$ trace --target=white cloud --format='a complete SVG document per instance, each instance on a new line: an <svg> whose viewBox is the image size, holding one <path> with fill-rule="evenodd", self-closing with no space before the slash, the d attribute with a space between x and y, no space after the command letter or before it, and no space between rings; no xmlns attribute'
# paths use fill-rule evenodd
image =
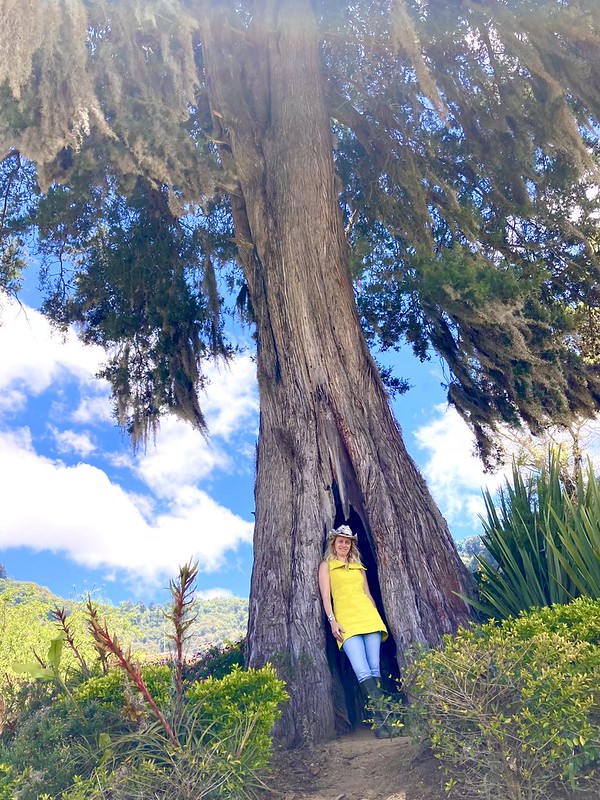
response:
<svg viewBox="0 0 600 800"><path fill-rule="evenodd" d="M123 469L134 470L134 453L129 449L128 451L118 452L111 452L103 453L104 460L117 469Z"/></svg>
<svg viewBox="0 0 600 800"><path fill-rule="evenodd" d="M199 600L212 600L214 599L231 597L233 596L232 592L226 589L219 588L215 588L209 590L197 591L194 596Z"/></svg>
<svg viewBox="0 0 600 800"><path fill-rule="evenodd" d="M72 330L62 333L52 326L41 313L25 305L20 305L10 298L3 296L0 308L0 351L2 355L0 362L0 414L4 417L24 410L29 396L38 396L51 387L59 396L55 399L54 419L65 417L65 399L59 391L66 381L75 381L80 393L78 407L67 414L74 423L89 425L109 422L114 426L108 383L95 377L106 356L101 347L85 345Z"/></svg>
<svg viewBox="0 0 600 800"><path fill-rule="evenodd" d="M36 310L20 305L10 298L2 297L0 325L0 350L2 357L0 364L0 390L15 389L25 389L36 396L49 387L54 380L70 375L83 383L91 383L103 359L103 352L100 347L83 345L71 330L64 335L52 328L48 321Z"/></svg>
<svg viewBox="0 0 600 800"><path fill-rule="evenodd" d="M59 430L55 427L51 427L51 432L60 453L74 453L84 458L97 450L96 446L87 432L78 432L71 430Z"/></svg>
<svg viewBox="0 0 600 800"><path fill-rule="evenodd" d="M20 411L25 407L27 400L27 395L24 391L12 388L12 389L4 389L0 395L0 415L5 415L14 414Z"/></svg>
<svg viewBox="0 0 600 800"><path fill-rule="evenodd" d="M151 584L172 576L180 565L192 558L199 560L201 571L213 571L224 565L227 551L251 540L253 526L217 503L201 490L188 486L181 489L163 512L147 520L139 507L139 498L132 497L121 487L111 482L101 470L86 464L70 467L35 453L29 430L22 430L0 434L0 482L3 492L2 514L0 518L0 548L22 546L64 554L81 565L117 571Z"/></svg>
<svg viewBox="0 0 600 800"><path fill-rule="evenodd" d="M209 383L202 403L211 435L228 439L239 427L241 422L245 423L252 418L257 419L259 405L256 378L256 366L249 354L235 358L227 364L208 363L205 368Z"/></svg>
<svg viewBox="0 0 600 800"><path fill-rule="evenodd" d="M206 414L208 426L208 437L195 430L188 424L174 417L167 417L162 422L155 446L149 446L147 453L139 456L138 463L139 476L161 497L172 497L179 486L194 484L206 478L216 470L233 471L237 466L229 453L224 449L222 440L229 442L235 433L254 430L257 426L258 398L254 364L249 356L241 356L232 361L226 368L209 365L207 371L211 379L201 403ZM247 444L241 443L242 454L236 449L236 457L249 458Z"/></svg>
<svg viewBox="0 0 600 800"><path fill-rule="evenodd" d="M498 441L506 454L506 465L493 473L485 472L479 458L475 454L475 440L472 432L454 409L440 404L433 409L435 416L430 422L414 432L418 444L428 455L423 470L431 491L451 527L458 524L471 526L474 532L479 532L482 527L478 517L486 512L481 491L487 488L493 495L511 479L512 467L512 456L523 452L523 442L529 443L540 451L543 460L550 438L533 438L524 431L522 435L510 429L497 431ZM591 460L596 472L600 471L600 419L583 422L577 432L580 447ZM570 452L574 442L567 432L555 428L550 431L552 443L563 446Z"/></svg>
<svg viewBox="0 0 600 800"><path fill-rule="evenodd" d="M429 454L423 470L431 492L451 527L454 522L472 527L474 531L480 529L479 515L484 513L484 505L482 495L482 488L487 487L492 493L505 482L505 470L492 474L484 472L483 466L479 458L474 454L475 442L472 432L454 409L441 405L434 407L435 417L427 424L416 430L414 435L420 448Z"/></svg>
<svg viewBox="0 0 600 800"><path fill-rule="evenodd" d="M107 423L116 424L114 419L113 408L108 383L100 379L94 378L94 383L91 387L87 387L87 392L80 398L78 406L70 415L70 421L85 425Z"/></svg>
<svg viewBox="0 0 600 800"><path fill-rule="evenodd" d="M178 566L191 558L198 559L202 570L218 571L239 545L251 541L253 526L214 500L198 484L218 471L237 471L252 462L247 456L248 438L256 432L258 403L254 364L249 356L237 357L226 367L208 366L210 382L201 401L211 429L209 439L174 417L164 418L155 443L145 454L132 454L124 437L124 450L112 450L105 433L115 428L106 384L94 378L105 356L101 348L84 346L71 331L64 337L55 333L41 314L6 299L3 303L0 331L0 414L4 411L0 433L0 485L2 489L2 512L0 516L0 549L20 546L60 553L82 565L105 570L107 578L126 575L139 583L153 584L175 575ZM29 398L48 391L53 424L48 426L59 453L74 454L84 460L94 452L95 464L105 463L119 469L123 485L116 484L98 467L83 463L71 466L45 455L45 441L33 439L27 416ZM148 488L128 491L132 476ZM93 426L93 432L77 429L78 425ZM73 400L74 381L80 395ZM61 428L62 420L69 420L69 429ZM15 421L21 428L8 429Z"/></svg>
<svg viewBox="0 0 600 800"><path fill-rule="evenodd" d="M226 469L228 465L228 457L222 450L187 423L174 417L167 417L162 422L155 444L149 444L147 452L137 456L137 471L141 479L160 497L172 497L179 486L192 484L207 478L215 469Z"/></svg>

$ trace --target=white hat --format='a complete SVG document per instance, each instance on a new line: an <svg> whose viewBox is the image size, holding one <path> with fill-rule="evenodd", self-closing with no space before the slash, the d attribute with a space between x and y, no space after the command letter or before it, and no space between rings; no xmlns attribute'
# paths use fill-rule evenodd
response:
<svg viewBox="0 0 600 800"><path fill-rule="evenodd" d="M355 541L357 540L357 535L353 533L349 526L345 525L340 525L339 527L330 531L328 538L331 540L338 536L351 539Z"/></svg>

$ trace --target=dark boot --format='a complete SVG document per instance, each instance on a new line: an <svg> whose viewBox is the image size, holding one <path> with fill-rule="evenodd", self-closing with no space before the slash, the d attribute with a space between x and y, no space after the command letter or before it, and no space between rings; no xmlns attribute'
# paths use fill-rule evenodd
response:
<svg viewBox="0 0 600 800"><path fill-rule="evenodd" d="M390 715L385 709L386 703L386 697L380 687L379 680L373 677L367 679L359 684L364 703L372 711L375 725L374 730L376 738L394 738L401 735L401 729L387 723Z"/></svg>

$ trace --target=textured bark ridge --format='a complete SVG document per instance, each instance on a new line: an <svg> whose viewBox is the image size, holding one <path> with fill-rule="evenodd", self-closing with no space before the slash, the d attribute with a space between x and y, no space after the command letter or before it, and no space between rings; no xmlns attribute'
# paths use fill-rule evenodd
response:
<svg viewBox="0 0 600 800"><path fill-rule="evenodd" d="M210 61L211 102L230 144L230 151L242 192L233 198L236 232L257 326L258 368L261 408L257 461L255 555L251 589L248 645L250 666L273 662L287 681L291 698L278 729L284 745L324 740L334 734L335 719L345 718L343 692L335 692L336 650L328 647L316 576L326 534L331 525L350 520L360 532L359 545L377 572L369 571L370 584L380 598L401 666L407 646L414 642L434 642L468 618L468 610L456 593L468 593L468 581L446 525L405 447L379 376L362 336L347 265L347 251L334 179L330 128L322 88L317 38L305 0L276 3L277 11L266 15L261 43L240 42L232 53L225 20L208 22L203 38L205 58Z"/></svg>

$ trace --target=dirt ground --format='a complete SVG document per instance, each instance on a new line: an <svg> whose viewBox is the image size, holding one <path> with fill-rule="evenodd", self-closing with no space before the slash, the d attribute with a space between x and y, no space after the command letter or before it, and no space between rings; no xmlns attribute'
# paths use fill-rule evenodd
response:
<svg viewBox="0 0 600 800"><path fill-rule="evenodd" d="M415 746L407 736L378 741L368 727L363 726L353 732L316 748L276 753L273 764L273 772L268 781L270 789L264 792L264 800L449 800L444 788L446 779L437 761L429 752ZM586 791L565 793L558 791L551 793L549 800L600 800L600 783L596 780ZM461 798L458 788L453 796Z"/></svg>
<svg viewBox="0 0 600 800"><path fill-rule="evenodd" d="M269 783L273 800L444 800L446 795L443 789L444 778L435 759L419 753L408 737L378 740L366 726L331 742L310 750L289 751L276 754L273 766L274 770Z"/></svg>

